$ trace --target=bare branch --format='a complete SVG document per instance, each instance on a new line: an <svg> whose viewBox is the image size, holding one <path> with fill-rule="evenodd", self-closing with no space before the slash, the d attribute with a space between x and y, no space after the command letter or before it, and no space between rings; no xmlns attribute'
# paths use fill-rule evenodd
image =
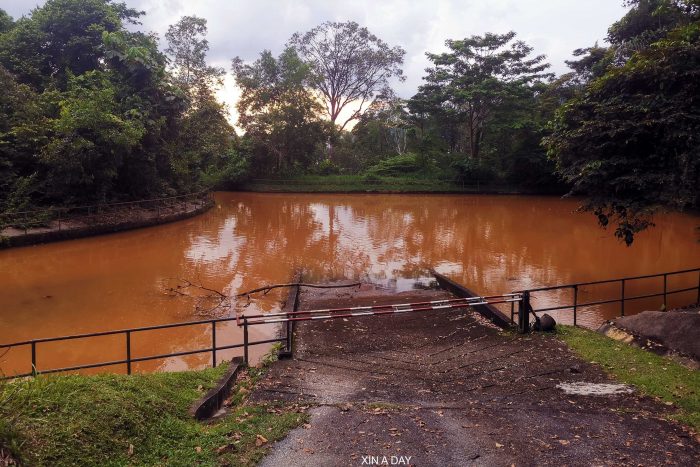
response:
<svg viewBox="0 0 700 467"><path fill-rule="evenodd" d="M263 292L263 296L273 289L278 288L293 287L297 286L299 287L320 288L324 289L329 288L339 288L361 286L363 282L355 282L347 284L320 284L298 283L274 284L254 289L234 295L238 298L248 296L254 293Z"/></svg>

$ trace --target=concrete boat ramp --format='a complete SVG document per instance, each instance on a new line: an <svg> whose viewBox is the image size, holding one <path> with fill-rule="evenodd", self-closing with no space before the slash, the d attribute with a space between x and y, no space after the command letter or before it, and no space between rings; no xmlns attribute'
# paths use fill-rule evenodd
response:
<svg viewBox="0 0 700 467"><path fill-rule="evenodd" d="M275 362L250 398L254 402L292 402L307 406L311 414L310 423L291 432L284 440L274 445L261 466L433 465L438 466L489 465L699 465L700 447L694 436L678 425L659 418L671 408L618 386L596 386L613 383L598 366L577 359L554 335L535 334L521 335L499 328L471 309L458 309L296 322L293 358ZM358 289L306 289L300 293L300 310L345 306L427 301L454 297L444 290L416 290L397 294L365 285ZM594 388L593 395L575 388Z"/></svg>

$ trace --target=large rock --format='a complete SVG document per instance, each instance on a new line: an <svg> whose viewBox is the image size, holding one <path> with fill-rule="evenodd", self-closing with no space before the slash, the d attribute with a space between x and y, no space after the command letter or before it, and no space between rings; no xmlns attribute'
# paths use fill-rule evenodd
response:
<svg viewBox="0 0 700 467"><path fill-rule="evenodd" d="M673 312L645 311L638 314L619 318L612 323L617 327L623 329L636 336L657 341L670 350L700 361L700 312Z"/></svg>

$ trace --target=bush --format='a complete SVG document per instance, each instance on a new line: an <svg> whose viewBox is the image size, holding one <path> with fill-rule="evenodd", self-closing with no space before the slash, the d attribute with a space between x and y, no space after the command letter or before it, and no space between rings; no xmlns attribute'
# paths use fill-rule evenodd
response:
<svg viewBox="0 0 700 467"><path fill-rule="evenodd" d="M426 171L425 163L414 153L405 153L407 154L393 156L383 160L367 169L366 173L378 176L391 177L401 177L410 174L415 174Z"/></svg>

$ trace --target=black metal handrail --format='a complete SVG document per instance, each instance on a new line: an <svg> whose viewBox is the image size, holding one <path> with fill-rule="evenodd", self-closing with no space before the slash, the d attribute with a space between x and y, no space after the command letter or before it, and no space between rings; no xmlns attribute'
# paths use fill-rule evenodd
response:
<svg viewBox="0 0 700 467"><path fill-rule="evenodd" d="M243 330L243 343L217 346L216 339L216 323L238 321L237 317L219 318L166 324L97 332L27 340L4 344L0 344L0 349L27 346L31 346L31 372L5 376L1 378L15 378L31 376L41 373L45 374L121 365L127 365L127 374L132 374L132 363L161 359L171 357L211 352L212 356L211 366L216 367L217 361L217 351L227 350L237 348L244 348L244 361L247 365L249 361L249 347L259 345L280 342L291 348L291 329L286 329L287 335L282 337L253 341L249 341L248 323L246 318L241 319ZM99 337L124 334L126 359L97 362L88 364L37 370L37 348L38 344L78 339ZM208 347L154 355L132 357L131 338L133 333L190 326L204 325L205 323L211 325L211 345Z"/></svg>
<svg viewBox="0 0 700 467"><path fill-rule="evenodd" d="M669 295L698 290L697 299L696 303L700 303L700 268L693 268L654 274L632 276L603 280L583 282L521 290L521 293L527 292L532 301L531 295L535 292L539 292L566 289L571 289L573 292L573 303L564 305L554 306L539 308L533 308L532 313L569 309L573 309L573 324L577 326L577 312L579 308L614 303L620 303L620 316L625 316L625 302L636 300L664 296L664 306ZM592 301L580 303L578 300L578 293L580 288L585 286L607 284L613 283L620 283L619 298ZM655 278L663 278L663 292L631 296L626 296L625 292L626 286L631 281ZM698 281L696 286L677 289L668 290L668 277L677 275L693 273L698 271ZM513 315L513 311L511 311L511 318Z"/></svg>
<svg viewBox="0 0 700 467"><path fill-rule="evenodd" d="M21 215L37 215L48 212L67 212L75 210L96 209L101 209L118 206L122 207L129 205L137 206L143 203L169 201L187 198L187 199L202 197L211 193L208 189L203 191L166 197L153 198L140 200L117 202L87 205L50 207L36 210L22 211L2 212L0 215L6 216Z"/></svg>
<svg viewBox="0 0 700 467"><path fill-rule="evenodd" d="M47 226L52 222L58 222L54 226L59 232L63 226L67 221L79 221L83 222L87 219L89 225L106 223L100 216L107 214L112 210L138 207L155 213L160 218L162 208L172 207L174 203L183 202L187 203L194 202L197 208L201 208L204 204L213 202L213 195L209 190L187 194L141 200L89 205L57 207L50 207L36 210L20 211L10 211L0 212L0 230L5 226L15 226L23 229L25 235L29 233L29 229L41 226Z"/></svg>

